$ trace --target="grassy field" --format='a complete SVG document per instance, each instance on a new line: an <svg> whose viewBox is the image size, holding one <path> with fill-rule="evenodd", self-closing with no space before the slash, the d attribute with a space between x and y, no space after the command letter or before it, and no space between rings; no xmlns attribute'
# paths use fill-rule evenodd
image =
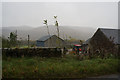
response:
<svg viewBox="0 0 120 80"><path fill-rule="evenodd" d="M100 58L88 60L88 59L81 61L76 59L76 57L71 54L72 55L68 55L62 58L43 58L37 57L29 58L31 57L17 58L7 58L3 59L3 64L2 68L3 72L2 74L3 78L83 78L93 76L108 74L117 73L118 67L119 69L118 62L119 60L114 58L104 59L100 59Z"/></svg>

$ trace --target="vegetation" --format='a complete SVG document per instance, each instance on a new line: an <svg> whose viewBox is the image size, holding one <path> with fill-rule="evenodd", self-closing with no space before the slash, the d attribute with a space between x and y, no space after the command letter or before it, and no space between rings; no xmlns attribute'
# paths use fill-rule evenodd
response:
<svg viewBox="0 0 120 80"><path fill-rule="evenodd" d="M8 40L9 39L7 39L3 37L5 36L1 37L2 41L2 48L9 47L11 46L8 44L10 44Z"/></svg>
<svg viewBox="0 0 120 80"><path fill-rule="evenodd" d="M56 21L55 20L55 25L57 28L58 38L59 36L59 29L58 25L57 16L54 16L54 18Z"/></svg>
<svg viewBox="0 0 120 80"><path fill-rule="evenodd" d="M113 58L106 59L102 59L98 58L89 60L90 59L86 59L82 61L78 60L74 55L70 54L71 55L66 55L65 57L61 58L45 58L35 57L31 58L27 57L19 58L11 58L9 57L5 59L3 59L3 68L2 66L3 74L3 78L43 78L41 77L46 78L79 78L95 76L100 75L108 74L117 73L118 68L118 61L120 61L120 60Z"/></svg>
<svg viewBox="0 0 120 80"><path fill-rule="evenodd" d="M3 35L2 40L2 47L4 48L8 47L6 48L15 47L17 44L17 31L15 32L11 32L7 40Z"/></svg>
<svg viewBox="0 0 120 80"><path fill-rule="evenodd" d="M44 21L43 25L44 23L47 27L48 35L50 36L49 28L48 25L47 20L44 20Z"/></svg>
<svg viewBox="0 0 120 80"><path fill-rule="evenodd" d="M35 47L35 41L33 41L29 40L29 43L28 42L28 40L19 40L15 41L18 43L16 44L12 44L11 41L3 36L1 38L0 36L0 40L2 40L2 48L19 48L17 47L22 48L28 48L28 46L29 44L29 47Z"/></svg>
<svg viewBox="0 0 120 80"><path fill-rule="evenodd" d="M10 46L16 46L17 44L17 31L15 32L11 32L9 37L8 37L10 44Z"/></svg>
<svg viewBox="0 0 120 80"><path fill-rule="evenodd" d="M60 37L59 25L57 20L57 16L54 16L55 21L55 25L57 29L57 36ZM58 47L60 47L60 43L58 39L56 42L58 43Z"/></svg>

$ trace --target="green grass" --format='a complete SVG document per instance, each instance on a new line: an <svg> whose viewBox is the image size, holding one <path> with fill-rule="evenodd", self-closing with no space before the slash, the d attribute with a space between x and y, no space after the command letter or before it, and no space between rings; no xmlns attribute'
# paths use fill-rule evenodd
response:
<svg viewBox="0 0 120 80"><path fill-rule="evenodd" d="M2 76L5 78L42 78L40 77L46 78L44 77L49 78L80 78L92 76L102 75L104 74L108 74L117 73L118 65L118 61L120 61L120 60L114 58L106 59L100 59L100 58L88 60L88 59L81 61L76 59L76 57L72 55L68 55L63 58L45 58L35 57L31 58L27 57L21 58L10 58L10 57L3 60L3 68L2 66L3 71Z"/></svg>
<svg viewBox="0 0 120 80"><path fill-rule="evenodd" d="M17 46L15 47L11 47L14 48L28 48L28 46Z"/></svg>

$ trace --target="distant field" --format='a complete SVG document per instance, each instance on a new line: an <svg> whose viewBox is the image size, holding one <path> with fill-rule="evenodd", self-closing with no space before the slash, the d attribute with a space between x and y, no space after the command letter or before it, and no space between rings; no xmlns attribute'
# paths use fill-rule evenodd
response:
<svg viewBox="0 0 120 80"><path fill-rule="evenodd" d="M27 57L21 58L5 58L4 57L2 65L3 64L2 68L3 72L2 74L3 78L83 78L87 77L100 75L109 74L117 73L118 67L119 69L118 62L120 60L113 58L107 59L103 59L103 60L99 58L95 59L88 60L88 59L81 61L76 59L76 57L72 55L68 55L63 58L45 58L35 57L31 58Z"/></svg>

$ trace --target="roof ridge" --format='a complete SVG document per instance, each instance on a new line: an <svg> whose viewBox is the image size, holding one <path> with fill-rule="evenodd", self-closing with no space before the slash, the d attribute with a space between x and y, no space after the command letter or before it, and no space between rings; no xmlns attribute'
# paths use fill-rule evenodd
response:
<svg viewBox="0 0 120 80"><path fill-rule="evenodd" d="M110 28L97 28L99 29L110 30L120 30L120 29L116 29Z"/></svg>
<svg viewBox="0 0 120 80"><path fill-rule="evenodd" d="M37 40L39 41L44 41L48 39L53 36L57 36L55 35L44 35L46 36L42 36L42 37Z"/></svg>

